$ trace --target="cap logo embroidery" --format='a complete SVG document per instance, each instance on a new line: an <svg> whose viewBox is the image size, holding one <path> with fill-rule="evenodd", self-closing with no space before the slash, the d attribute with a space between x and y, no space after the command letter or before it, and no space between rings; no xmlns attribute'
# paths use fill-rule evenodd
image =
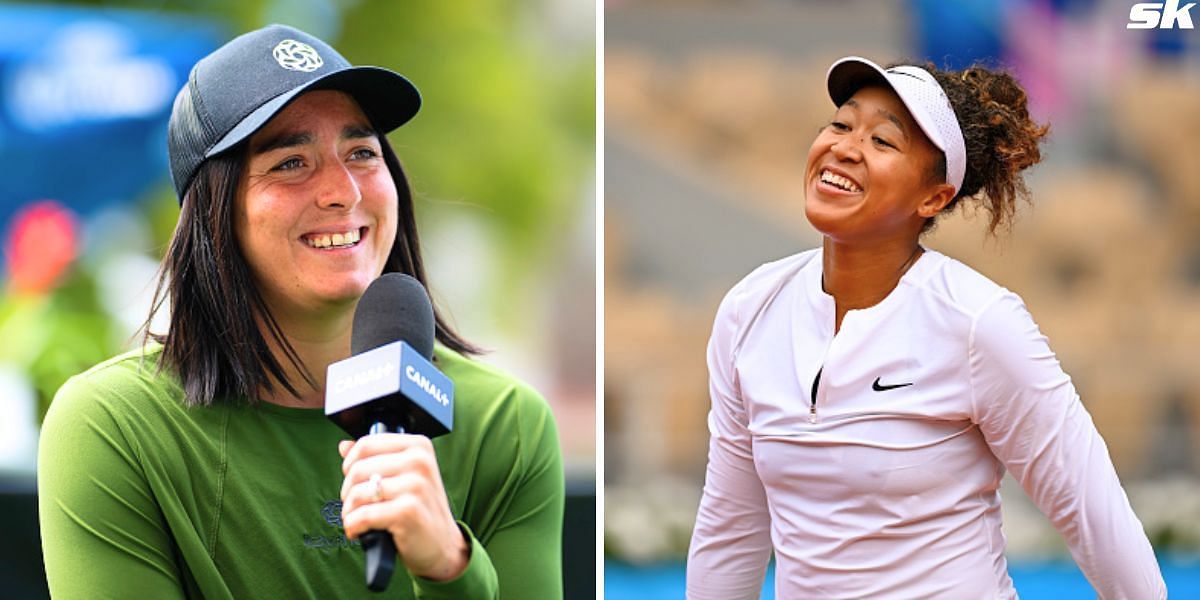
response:
<svg viewBox="0 0 1200 600"><path fill-rule="evenodd" d="M273 56L280 66L289 70L308 72L314 71L323 65L323 60L313 47L307 44L289 39L285 39L277 44L273 50Z"/></svg>
<svg viewBox="0 0 1200 600"><path fill-rule="evenodd" d="M887 69L886 72L891 74L902 75L910 77L922 82L928 83L928 81L920 76L915 74L895 69Z"/></svg>

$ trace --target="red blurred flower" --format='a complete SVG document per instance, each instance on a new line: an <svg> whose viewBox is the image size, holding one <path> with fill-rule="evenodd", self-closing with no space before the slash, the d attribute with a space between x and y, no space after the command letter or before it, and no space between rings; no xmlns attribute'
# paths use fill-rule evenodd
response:
<svg viewBox="0 0 1200 600"><path fill-rule="evenodd" d="M7 262L9 278L17 292L40 294L49 291L75 257L77 249L77 225L74 213L53 200L42 200L27 205L18 211L14 217L5 243L4 252Z"/></svg>

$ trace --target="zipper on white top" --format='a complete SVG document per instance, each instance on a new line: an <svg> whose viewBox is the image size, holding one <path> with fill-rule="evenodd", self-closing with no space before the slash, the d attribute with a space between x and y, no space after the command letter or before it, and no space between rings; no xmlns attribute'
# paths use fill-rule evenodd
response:
<svg viewBox="0 0 1200 600"><path fill-rule="evenodd" d="M835 331L833 335L826 344L820 360L818 370L815 376L811 387L810 398L809 424L816 424L818 421L817 406L817 401L819 393L819 386L825 363L826 363L830 354L833 345L836 341L839 332Z"/></svg>
<svg viewBox="0 0 1200 600"><path fill-rule="evenodd" d="M816 404L819 385L821 374L823 370L823 365L818 371L814 379L811 391L811 400L809 420L810 424L814 424L817 423L817 408Z"/></svg>

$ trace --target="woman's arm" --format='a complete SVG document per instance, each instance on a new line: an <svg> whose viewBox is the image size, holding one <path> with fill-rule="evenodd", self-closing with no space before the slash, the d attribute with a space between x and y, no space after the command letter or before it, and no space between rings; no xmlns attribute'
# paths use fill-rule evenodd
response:
<svg viewBox="0 0 1200 600"><path fill-rule="evenodd" d="M502 510L497 527L485 544L499 578L501 597L508 599L527 598L544 598L548 600L560 600L563 596L562 567L562 536L565 490L562 457L555 420L546 401L530 388L519 386L510 400L516 402L519 415L517 441L521 473L511 494L494 500L494 510Z"/></svg>
<svg viewBox="0 0 1200 600"><path fill-rule="evenodd" d="M969 355L975 417L989 446L1064 537L1076 562L1102 598L1165 598L1166 589L1151 546L1121 486L1106 447L1068 377L1019 297L1005 291L977 317L972 333Z"/></svg>
<svg viewBox="0 0 1200 600"><path fill-rule="evenodd" d="M39 516L45 565L50 592L56 598L183 598L184 592L169 532L137 459L136 451L121 428L112 406L93 382L82 376L69 381L58 391L45 420L40 437L38 469Z"/></svg>
<svg viewBox="0 0 1200 600"><path fill-rule="evenodd" d="M745 408L735 384L732 356L737 330L736 288L726 296L719 308L707 353L712 407L708 419L710 434L709 457L703 494L690 546L687 568L687 597L692 600L758 598L771 551L770 522L765 493L754 464Z"/></svg>

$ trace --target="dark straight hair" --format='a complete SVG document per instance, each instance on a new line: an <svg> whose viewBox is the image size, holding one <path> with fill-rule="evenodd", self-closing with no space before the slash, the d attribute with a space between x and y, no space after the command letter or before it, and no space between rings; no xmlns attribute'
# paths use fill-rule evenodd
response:
<svg viewBox="0 0 1200 600"><path fill-rule="evenodd" d="M257 402L259 391L274 392L276 381L294 396L300 395L269 345L267 335L310 386L316 386L313 376L287 340L258 289L249 266L238 247L234 225L234 204L249 144L245 142L201 164L184 197L179 221L161 266L150 313L143 325L143 342L153 339L164 346L158 369L171 368L180 380L188 406L208 406L222 398ZM411 189L398 159L383 133L376 130L384 159L398 191L398 222L396 238L382 271L406 273L428 287L421 255ZM443 345L462 354L478 354L482 351L455 332L435 307L435 339ZM166 335L150 332L150 323L164 301L170 299L170 321Z"/></svg>

